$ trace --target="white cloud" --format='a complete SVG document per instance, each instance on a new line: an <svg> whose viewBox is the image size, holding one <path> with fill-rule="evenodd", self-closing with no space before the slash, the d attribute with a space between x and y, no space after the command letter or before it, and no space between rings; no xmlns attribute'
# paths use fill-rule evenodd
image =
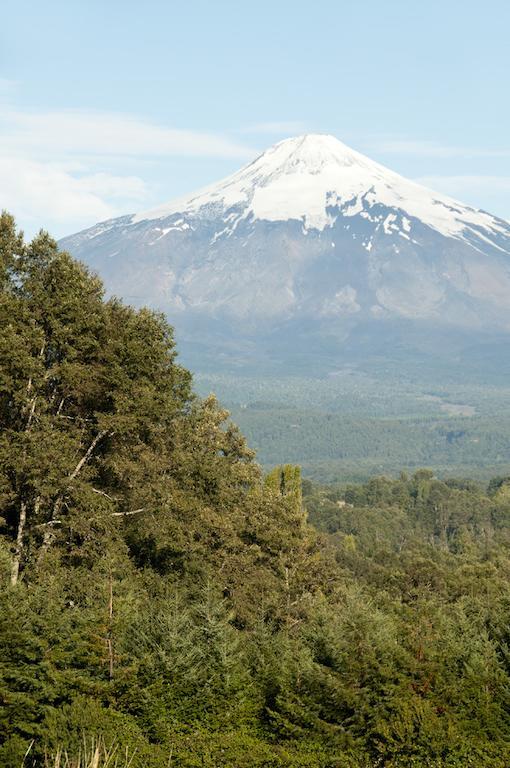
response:
<svg viewBox="0 0 510 768"><path fill-rule="evenodd" d="M0 134L3 148L48 154L56 151L60 154L89 155L162 156L182 155L247 159L254 152L247 147L225 137L207 133L170 128L129 115L121 114L64 110L38 113L6 108L0 111Z"/></svg>
<svg viewBox="0 0 510 768"><path fill-rule="evenodd" d="M416 180L418 183L429 186L433 184L437 186L456 188L460 190L467 188L486 189L493 189L499 191L510 191L510 177L505 176L483 175L451 175L449 176L435 175L421 177Z"/></svg>
<svg viewBox="0 0 510 768"><path fill-rule="evenodd" d="M476 207L480 207L480 200L484 201L483 207L491 212L502 208L501 202L508 199L510 195L510 176L480 175L429 175L414 179L416 182L430 188L447 194L454 198L470 203ZM500 214L510 219L510 205L506 204L506 213Z"/></svg>
<svg viewBox="0 0 510 768"><path fill-rule="evenodd" d="M371 145L373 151L393 154L410 155L425 157L441 158L470 157L510 157L510 149L489 149L443 145L433 141L423 140L392 139L379 141Z"/></svg>
<svg viewBox="0 0 510 768"><path fill-rule="evenodd" d="M179 156L247 159L256 153L244 145L225 136L177 129L124 114L62 110L37 112L22 110L0 103L0 207L10 210L30 235L42 225L59 236L117 215L132 212L152 201L149 188L140 175L140 167L146 162L166 157ZM119 172L119 167L135 169L135 174ZM0 93L3 84L7 87L7 82L0 80Z"/></svg>
<svg viewBox="0 0 510 768"><path fill-rule="evenodd" d="M9 156L1 154L0 159L0 206L14 213L19 221L31 234L42 225L59 233L67 230L69 222L81 226L117 215L135 200L143 201L146 194L145 184L141 179L131 176L122 177L104 173L93 173L74 175L64 167L19 156Z"/></svg>

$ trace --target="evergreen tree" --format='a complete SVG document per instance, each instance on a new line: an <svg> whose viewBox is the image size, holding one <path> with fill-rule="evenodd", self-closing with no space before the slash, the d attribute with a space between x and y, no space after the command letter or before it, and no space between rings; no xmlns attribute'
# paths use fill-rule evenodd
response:
<svg viewBox="0 0 510 768"><path fill-rule="evenodd" d="M510 660L508 622L510 599L510 508L507 477L497 479L486 489L466 480L441 481L426 469L398 479L374 478L362 486L317 488L292 465L278 466L264 477L243 437L213 396L200 401L191 390L191 375L177 363L172 330L161 315L104 298L100 280L63 252L45 232L26 245L9 215L0 216L0 576L5 589L0 591L0 765L10 768L57 765L76 763L84 747L97 756L129 754L131 768L169 766L309 768L456 768L467 765L503 768L509 763Z"/></svg>

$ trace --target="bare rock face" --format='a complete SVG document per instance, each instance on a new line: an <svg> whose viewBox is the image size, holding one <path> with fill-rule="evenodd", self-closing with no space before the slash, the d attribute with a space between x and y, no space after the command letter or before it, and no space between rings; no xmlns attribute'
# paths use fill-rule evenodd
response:
<svg viewBox="0 0 510 768"><path fill-rule="evenodd" d="M108 221L62 240L61 245L99 272L109 291L136 305L148 305L164 311L176 328L184 349L214 350L211 362L228 359L241 368L250 356L282 361L282 348L302 348L302 356L327 347L328 366L349 354L353 339L367 332L378 349L395 342L395 327L401 342L410 346L440 333L468 340L506 339L510 331L510 223L435 193L379 165L328 135L308 135L280 142L232 176L185 199L175 200L157 209Z"/></svg>

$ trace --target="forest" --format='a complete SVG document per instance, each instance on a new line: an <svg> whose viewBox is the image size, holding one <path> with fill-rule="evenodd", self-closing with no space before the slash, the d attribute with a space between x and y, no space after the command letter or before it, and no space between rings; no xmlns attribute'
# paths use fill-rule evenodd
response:
<svg viewBox="0 0 510 768"><path fill-rule="evenodd" d="M425 466L433 469L441 477L467 476L488 482L493 475L510 474L510 390L506 385L475 382L466 375L465 381L449 380L435 370L426 372L422 379L412 377L402 367L376 374L349 365L330 376L300 377L294 376L262 378L221 374L199 374L195 376L197 390L204 396L213 390L226 406L254 449L261 464L267 468L282 462L295 462L301 466L305 476L319 483L364 482L377 473L397 477L402 470L413 471ZM452 365L451 376L462 374Z"/></svg>
<svg viewBox="0 0 510 768"><path fill-rule="evenodd" d="M27 244L9 213L0 217L0 623L0 766L7 768L105 767L305 768L506 768L510 762L510 477L504 474L487 482L458 478L440 479L427 468L355 484L319 485L301 477L300 467L290 462L263 471L243 436L214 396L196 396L192 376L179 362L172 330L162 315L105 297L102 283L43 231Z"/></svg>

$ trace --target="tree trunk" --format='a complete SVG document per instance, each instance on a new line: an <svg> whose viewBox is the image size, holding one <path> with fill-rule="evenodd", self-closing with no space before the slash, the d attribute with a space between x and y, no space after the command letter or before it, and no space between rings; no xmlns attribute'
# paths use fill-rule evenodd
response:
<svg viewBox="0 0 510 768"><path fill-rule="evenodd" d="M12 586L16 585L19 579L19 575L24 546L23 542L27 516L27 503L21 500L15 550L11 567L11 573L10 582ZM28 413L25 428L26 434L30 431L35 414L37 395L30 396L32 389L32 377L29 377L26 390L27 398L27 404ZM45 342L43 342L38 356L42 358L45 348ZM37 513L39 501L37 498L35 506L35 512Z"/></svg>
<svg viewBox="0 0 510 768"><path fill-rule="evenodd" d="M108 631L107 642L109 666L109 678L112 679L114 674L114 660L113 637L113 585L112 574L110 570L108 586L109 591L108 612L109 623L108 621Z"/></svg>
<svg viewBox="0 0 510 768"><path fill-rule="evenodd" d="M55 501L52 512L51 518L47 525L44 535L37 562L41 565L55 535L53 531L53 526L58 522L57 518L63 503L63 494L60 494ZM78 462L74 469L67 478L70 485L77 477L90 459L96 446L102 438L108 434L108 430L102 430L96 435L83 455Z"/></svg>
<svg viewBox="0 0 510 768"><path fill-rule="evenodd" d="M23 553L23 545L24 531L26 522L27 510L27 504L23 500L20 505L20 509L15 549L11 569L11 576L10 581L12 586L16 585L18 581L21 561Z"/></svg>

